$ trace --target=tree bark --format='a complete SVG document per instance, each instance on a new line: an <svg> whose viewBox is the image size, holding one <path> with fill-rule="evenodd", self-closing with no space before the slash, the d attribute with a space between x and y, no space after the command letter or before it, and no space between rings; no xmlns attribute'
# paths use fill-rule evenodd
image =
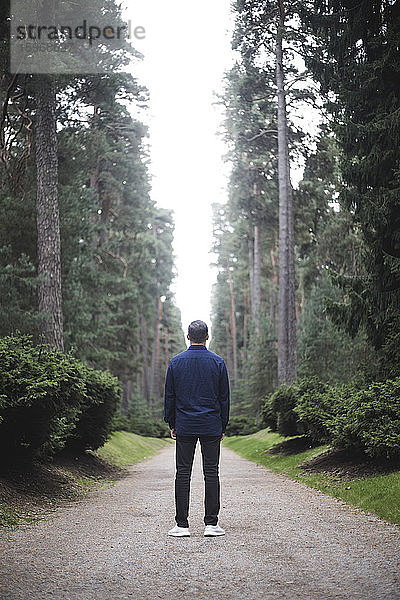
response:
<svg viewBox="0 0 400 600"><path fill-rule="evenodd" d="M252 320L254 326L255 320L255 305L254 298L255 294L254 287L254 227L251 223L249 227L248 244L248 252L249 266L250 302L250 307Z"/></svg>
<svg viewBox="0 0 400 600"><path fill-rule="evenodd" d="M277 299L278 281L278 277L276 267L274 250L271 248L270 252L272 271L271 289L270 296L270 317L272 334L275 338L277 329L276 324L276 313ZM277 347L277 341L274 342L275 347Z"/></svg>
<svg viewBox="0 0 400 600"><path fill-rule="evenodd" d="M232 344L230 343L231 337L231 333L229 324L228 319L229 315L225 312L225 321L226 343L226 362L229 374L233 372L232 351Z"/></svg>
<svg viewBox="0 0 400 600"><path fill-rule="evenodd" d="M229 258L227 258L227 269L229 286L230 300L230 324L231 336L232 348L233 370L233 383L237 382L237 335L236 326L235 303L234 298L233 285L232 274L230 270Z"/></svg>
<svg viewBox="0 0 400 600"><path fill-rule="evenodd" d="M287 127L286 104L284 84L282 41L285 15L283 0L278 0L279 14L279 22L276 41L276 74L278 109L278 168L279 190L279 296L278 319L278 384L284 383L289 384L296 379L296 328L295 295L294 245L293 222L293 206L287 135Z"/></svg>
<svg viewBox="0 0 400 600"><path fill-rule="evenodd" d="M36 119L35 134L37 177L37 222L38 244L38 273L40 280L38 294L39 312L41 316L39 327L45 343L52 347L64 351L63 332L61 265L61 251L58 194L58 167L56 121L56 97L54 84L49 77L36 76Z"/></svg>
<svg viewBox="0 0 400 600"><path fill-rule="evenodd" d="M153 410L156 410L156 403L160 398L160 339L162 315L162 302L159 296L157 304L157 315L154 328L154 335L152 355L152 365L151 370L152 374L151 379L151 399L153 403Z"/></svg>
<svg viewBox="0 0 400 600"><path fill-rule="evenodd" d="M248 296L248 292L246 288L244 295L244 306L243 329L243 344L242 367L242 378L247 380L248 372L248 352L247 348L248 326L248 302L249 304Z"/></svg>
<svg viewBox="0 0 400 600"><path fill-rule="evenodd" d="M142 343L143 365L143 394L145 398L147 404L150 409L150 388L149 379L148 358L149 360L148 352L147 325L145 317L142 313L141 318L141 335Z"/></svg>
<svg viewBox="0 0 400 600"><path fill-rule="evenodd" d="M133 384L132 380L128 380L123 382L122 397L121 406L120 410L123 415L128 416L129 412L129 408L132 394Z"/></svg>
<svg viewBox="0 0 400 600"><path fill-rule="evenodd" d="M260 233L259 226L255 224L254 229L254 312L253 310L254 318L254 324L256 335L259 336L260 334L260 326L261 304L261 263L260 240Z"/></svg>
<svg viewBox="0 0 400 600"><path fill-rule="evenodd" d="M169 331L168 327L165 327L164 332L165 337L164 342L164 349L165 353L164 362L164 370L166 371L168 367L170 358L169 355Z"/></svg>

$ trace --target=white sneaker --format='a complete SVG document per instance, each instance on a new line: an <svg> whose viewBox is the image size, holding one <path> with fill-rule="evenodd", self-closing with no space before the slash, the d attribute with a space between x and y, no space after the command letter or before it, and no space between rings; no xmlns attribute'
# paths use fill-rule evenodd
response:
<svg viewBox="0 0 400 600"><path fill-rule="evenodd" d="M190 533L189 528L180 527L176 525L172 529L168 531L168 535L170 536L179 537L190 537Z"/></svg>
<svg viewBox="0 0 400 600"><path fill-rule="evenodd" d="M225 530L223 530L218 524L214 526L212 525L206 525L204 532L204 536L208 537L215 536L221 536L225 534Z"/></svg>

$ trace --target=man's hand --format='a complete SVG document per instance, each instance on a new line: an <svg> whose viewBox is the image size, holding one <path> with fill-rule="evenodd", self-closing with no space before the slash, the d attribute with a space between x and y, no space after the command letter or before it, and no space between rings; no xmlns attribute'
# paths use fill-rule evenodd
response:
<svg viewBox="0 0 400 600"><path fill-rule="evenodd" d="M221 441L224 439L225 433L222 433L221 436Z"/></svg>
<svg viewBox="0 0 400 600"><path fill-rule="evenodd" d="M171 429L170 432L170 434L172 439L176 439L176 431L175 429Z"/></svg>

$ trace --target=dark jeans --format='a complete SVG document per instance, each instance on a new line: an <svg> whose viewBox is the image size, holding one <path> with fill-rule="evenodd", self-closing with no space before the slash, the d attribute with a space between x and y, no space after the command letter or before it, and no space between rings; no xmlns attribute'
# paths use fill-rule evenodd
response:
<svg viewBox="0 0 400 600"><path fill-rule="evenodd" d="M176 514L175 519L178 526L183 527L188 527L189 498L190 494L190 483L192 468L197 440L200 440L202 457L203 471L205 482L205 514L204 521L205 525L216 525L218 520L218 515L220 507L220 493L219 470L220 446L221 436L185 436L177 435L176 440L176 467L175 490Z"/></svg>

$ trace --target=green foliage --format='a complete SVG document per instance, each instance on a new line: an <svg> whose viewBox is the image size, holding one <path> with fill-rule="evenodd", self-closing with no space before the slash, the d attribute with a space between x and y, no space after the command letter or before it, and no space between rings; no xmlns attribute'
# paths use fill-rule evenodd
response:
<svg viewBox="0 0 400 600"><path fill-rule="evenodd" d="M247 392L252 399L252 414L259 416L264 399L267 394L275 389L277 384L277 350L275 342L275 335L274 328L271 324L269 318L259 318L260 334L258 335L253 331L249 339L248 364Z"/></svg>
<svg viewBox="0 0 400 600"><path fill-rule="evenodd" d="M276 419L276 426L273 428L281 435L294 435L298 434L297 420L293 409L295 408L297 397L297 390L294 384L289 386L285 385L281 385L270 397L266 399L265 405L265 410L263 410L263 415L272 425Z"/></svg>
<svg viewBox="0 0 400 600"><path fill-rule="evenodd" d="M340 395L339 404L334 420L329 425L331 432L332 444L337 447L360 449L370 456L375 457L384 457L388 459L400 457L400 378L383 382L374 382L364 389L358 390L348 395Z"/></svg>
<svg viewBox="0 0 400 600"><path fill-rule="evenodd" d="M298 431L304 433L315 443L330 443L333 447L361 451L372 457L394 458L400 456L400 403L399 398L400 378L383 382L373 382L369 384L361 381L339 386L329 386L315 379L294 384L291 399L295 398L291 416L296 415L297 419L296 424Z"/></svg>
<svg viewBox="0 0 400 600"><path fill-rule="evenodd" d="M68 448L80 451L88 449L94 450L104 445L111 433L112 429L112 423L115 412L119 404L121 393L121 387L119 381L108 372L96 370L88 367L84 364L80 362L79 367L79 373L84 384L85 388L85 399L81 405L78 417L72 432L68 437L66 444Z"/></svg>
<svg viewBox="0 0 400 600"><path fill-rule="evenodd" d="M336 282L343 293L344 299L329 303L329 313L336 324L353 335L361 329L378 353L379 378L385 379L399 376L400 330L399 296L400 292L400 245L399 241L400 219L399 173L400 149L400 93L398 84L399 66L400 17L397 4L385 1L353 3L350 7L346 2L322 2L316 0L303 6L303 25L314 36L306 62L320 86L333 122L333 127L340 150L340 167L343 183L339 199L342 208L353 219L362 241L356 273L343 274L338 268Z"/></svg>
<svg viewBox="0 0 400 600"><path fill-rule="evenodd" d="M82 399L85 395L85 387L80 375L78 363L69 356L55 351L49 350L44 346L34 346L29 336L12 336L0 339L0 373L1 407L0 442L2 447L11 450L11 454L24 451L30 454L45 456L52 454L63 447L65 440L72 432L81 407Z"/></svg>
<svg viewBox="0 0 400 600"><path fill-rule="evenodd" d="M298 330L298 376L302 378L317 374L320 379L330 382L345 383L353 378L367 358L371 365L376 358L376 354L363 333L358 333L352 338L347 331L341 331L336 327L327 313L326 305L327 301L335 299L340 302L342 298L341 292L330 282L326 273L322 273L309 289L304 304L304 308L299 317Z"/></svg>
<svg viewBox="0 0 400 600"><path fill-rule="evenodd" d="M330 387L322 383L317 383L314 388L305 393L298 396L294 412L297 416L299 425L307 434L314 443L327 443L332 442L332 425L337 414L339 413L341 404L340 398L343 398L354 389L351 385L334 387Z"/></svg>
<svg viewBox="0 0 400 600"><path fill-rule="evenodd" d="M129 429L129 420L127 416L123 415L119 409L115 412L115 413L112 420L111 427L112 432L119 431L128 431Z"/></svg>
<svg viewBox="0 0 400 600"><path fill-rule="evenodd" d="M147 411L135 414L130 418L129 425L129 430L138 435L149 437L166 438L170 436L170 431L167 424L161 420L153 418Z"/></svg>
<svg viewBox="0 0 400 600"><path fill-rule="evenodd" d="M96 371L79 362L71 353L63 354L44 345L34 345L31 336L15 336L0 338L0 444L3 456L11 457L15 454L25 454L29 456L50 457L65 446L68 439L73 439L75 445L84 448L96 448L104 443L111 430L111 422L119 397L119 382L109 374Z"/></svg>
<svg viewBox="0 0 400 600"><path fill-rule="evenodd" d="M273 432L277 432L277 414L272 405L272 398L273 394L269 394L263 401L263 404L261 410L261 419L263 424L267 427Z"/></svg>
<svg viewBox="0 0 400 600"><path fill-rule="evenodd" d="M326 386L315 377L301 379L290 385L282 385L272 394L265 399L262 411L262 417L265 425L282 435L296 435L305 433L303 422L299 420L296 408L298 403L301 398L310 396L325 391Z"/></svg>
<svg viewBox="0 0 400 600"><path fill-rule="evenodd" d="M226 117L224 124L232 167L227 205L214 205L214 249L218 271L217 281L213 289L212 320L212 348L226 359L230 374L236 370L238 374L232 382L232 412L259 417L261 401L276 388L278 314L278 212L276 123L275 56L271 52L276 34L278 5L270 2L236 0L233 5L235 22L233 45L238 51L238 61L227 74L223 101ZM337 199L343 187L343 179L339 168L342 150L326 121L322 123L313 139L298 127L298 118L307 100L312 104L314 95L300 76L301 89L297 89L296 63L290 49L284 51L283 68L287 84L289 153L292 160L300 154L305 167L298 189L294 190L297 333L298 377L316 376L325 381L342 383L350 380L368 355L374 363L375 356L371 349L371 343L362 332L352 337L337 327L328 313L327 302L344 304L346 293L332 282L330 275L333 271L349 278L360 272L359 261L363 246L359 228L352 215L339 206ZM307 40L301 27L285 29L291 49L296 48L300 55L307 51ZM287 416L281 414L282 430L296 431L295 416L291 415L289 406ZM297 4L285 7L286 17L300 23L296 15L301 7ZM261 294L255 294L254 271L259 261L261 277ZM258 227L260 242L260 260L256 259L254 241L254 226ZM275 428L273 416L268 422ZM235 341L232 325L235 318ZM237 370L233 363L237 355ZM395 345L394 339L392 345L394 357Z"/></svg>
<svg viewBox="0 0 400 600"><path fill-rule="evenodd" d="M254 433L260 429L260 427L257 423L256 420L249 417L243 416L234 416L230 418L228 425L226 429L226 435L229 436L244 435L248 435Z"/></svg>
<svg viewBox="0 0 400 600"><path fill-rule="evenodd" d="M150 197L150 183L147 127L132 116L146 109L147 92L133 77L116 69L107 73L77 77L63 76L55 79L57 90L58 185L60 218L64 345L65 350L74 349L77 358L97 369L107 369L124 384L125 414L135 394L141 394L156 413L162 401L162 381L167 360L185 347L181 330L180 315L170 288L174 273L172 245L174 226L172 210L156 208ZM5 100L2 138L6 145L0 164L0 208L3 215L0 225L0 336L17 331L32 335L37 342L38 305L37 292L36 170L34 151L29 154L32 141L23 135L32 131L35 120L34 93L29 78L6 74L0 84L0 101ZM121 9L111 0L106 8L119 22ZM161 323L158 328L158 298L166 297ZM123 54L113 54L107 57L117 66L124 62ZM162 356L155 356L154 348L161 348ZM160 332L159 344L155 338L155 330Z"/></svg>

